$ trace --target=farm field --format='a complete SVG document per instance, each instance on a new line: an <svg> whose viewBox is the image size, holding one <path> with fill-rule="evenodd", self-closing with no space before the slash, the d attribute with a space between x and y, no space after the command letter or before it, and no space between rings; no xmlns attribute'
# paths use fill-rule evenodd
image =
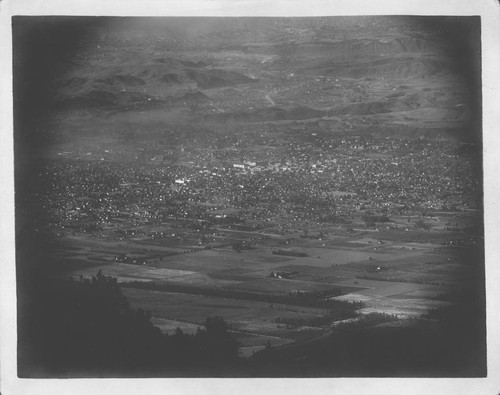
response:
<svg viewBox="0 0 500 395"><path fill-rule="evenodd" d="M359 279L356 283L367 288L334 298L337 300L354 301L362 301L367 306L359 311L364 314L375 312L381 312L389 314L393 314L404 317L418 316L425 313L430 309L447 306L451 303L435 299L440 295L445 294L450 291L450 287L442 286L392 282Z"/></svg>
<svg viewBox="0 0 500 395"><path fill-rule="evenodd" d="M184 332L190 334L195 333L198 327L201 327L207 316L222 316L231 325L231 329L239 343L244 355L248 355L249 350L254 351L261 349L268 340L273 345L285 344L294 341L294 336L290 336L291 331L285 325L278 322L283 319L292 318L308 319L318 317L326 312L321 309L282 305L251 301L245 301L214 297L124 288L123 292L133 307L150 311L153 317L151 321L165 333L173 334L176 328L180 328ZM324 329L316 328L315 332L324 332Z"/></svg>
<svg viewBox="0 0 500 395"><path fill-rule="evenodd" d="M376 312L394 315L401 318L418 317L433 309L447 306L452 303L441 299L442 295L450 294L466 280L471 267L459 262L451 251L442 249L436 242L403 241L399 232L383 231L341 237L327 236L322 240L292 238L292 243L283 247L283 237L272 237L253 244L251 249L237 251L230 247L191 250L173 254L174 248L130 240L112 243L82 237L74 242L74 247L59 251L69 259L80 259L81 265L69 266L66 272L75 278L81 277L90 278L100 269L103 274L116 277L119 283L139 282L160 285L185 287L180 291L168 292L150 289L122 288L132 307L150 311L153 323L165 333L172 334L178 327L187 334L194 333L208 316L222 316L231 326L233 335L240 342L240 356L247 357L264 348L265 344L280 345L317 336L327 332L333 323L319 319L327 314L327 309L295 306L263 301L227 297L209 296L205 292L235 292L266 295L271 299L277 295L288 295L299 292L322 292L325 298L339 301L363 302L364 306L358 310L358 314L365 315ZM124 251L139 258L146 258L142 264L116 262L113 258ZM277 250L299 252L306 256L279 255L272 252ZM92 264L82 259L88 253L96 257ZM440 240L440 235L433 231L429 240ZM252 232L241 232L247 239L256 235ZM288 320L303 324L287 325Z"/></svg>

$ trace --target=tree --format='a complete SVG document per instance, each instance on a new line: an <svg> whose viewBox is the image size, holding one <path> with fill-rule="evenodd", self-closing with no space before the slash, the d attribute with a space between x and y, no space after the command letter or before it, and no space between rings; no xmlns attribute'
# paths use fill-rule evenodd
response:
<svg viewBox="0 0 500 395"><path fill-rule="evenodd" d="M217 316L213 317L208 317L205 321L205 330L198 331L196 335L196 339L199 343L199 349L201 352L199 357L207 363L209 362L217 366L226 365L227 363L235 361L238 357L238 343L231 335L229 331L230 327L224 320L222 317Z"/></svg>
<svg viewBox="0 0 500 395"><path fill-rule="evenodd" d="M218 316L213 316L215 317L208 317L205 321L204 325L208 334L216 336L223 335L227 334L230 328L230 326L226 323L222 317Z"/></svg>
<svg viewBox="0 0 500 395"><path fill-rule="evenodd" d="M238 252L242 252L241 251L243 247L242 242L240 241L236 241L232 243L232 249Z"/></svg>
<svg viewBox="0 0 500 395"><path fill-rule="evenodd" d="M181 328L178 327L175 329L174 336L179 337L184 336L184 334Z"/></svg>

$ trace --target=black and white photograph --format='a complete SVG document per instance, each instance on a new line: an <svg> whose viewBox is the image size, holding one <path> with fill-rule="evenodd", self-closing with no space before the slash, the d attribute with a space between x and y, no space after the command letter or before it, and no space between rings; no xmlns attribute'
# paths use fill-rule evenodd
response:
<svg viewBox="0 0 500 395"><path fill-rule="evenodd" d="M92 379L192 382L204 379L231 380L231 386L277 379L289 386L297 378L335 393L335 379L398 379L465 380L465 384L487 382L493 373L490 336L499 330L492 326L490 280L498 277L496 254L488 249L487 203L491 187L485 183L492 146L485 125L492 100L484 95L499 86L485 83L485 59L491 58L485 36L487 18L477 13L336 13L332 12L249 14L209 12L122 15L117 7L115 13L10 13L11 104L7 150L11 159L12 203L7 241L12 238L9 279L9 317L15 317L8 365L20 383L84 382ZM178 393L212 393L205 387ZM375 386L368 393L393 393Z"/></svg>

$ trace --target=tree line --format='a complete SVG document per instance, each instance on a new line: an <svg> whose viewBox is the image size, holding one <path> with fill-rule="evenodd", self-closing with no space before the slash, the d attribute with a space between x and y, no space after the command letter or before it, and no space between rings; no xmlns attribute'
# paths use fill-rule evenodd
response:
<svg viewBox="0 0 500 395"><path fill-rule="evenodd" d="M96 276L78 281L68 280L56 280L40 284L34 292L28 305L24 305L19 327L18 373L20 377L63 377L177 376L216 376L226 374L236 366L238 359L238 344L229 331L230 327L221 317L209 317L193 336L185 334L179 329L172 335L164 334L152 324L150 314L141 309L131 309L115 278L105 276L99 271Z"/></svg>
<svg viewBox="0 0 500 395"><path fill-rule="evenodd" d="M120 286L126 288L133 288L169 292L180 293L236 299L280 304L307 307L327 308L336 319L344 319L356 316L356 311L364 307L364 302L359 302L340 301L331 298L342 294L340 289L332 289L321 291L304 291L281 293L257 292L246 290L227 289L221 288L195 287L190 285L158 283L153 282L134 281L120 282Z"/></svg>

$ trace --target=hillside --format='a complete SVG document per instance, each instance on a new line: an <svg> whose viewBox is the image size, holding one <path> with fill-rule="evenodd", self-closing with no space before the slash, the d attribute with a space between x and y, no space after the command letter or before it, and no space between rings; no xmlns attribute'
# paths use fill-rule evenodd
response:
<svg viewBox="0 0 500 395"><path fill-rule="evenodd" d="M475 65L468 60L460 58L460 49L468 44L448 37L461 24L448 23L448 29L418 17L406 18L337 17L333 18L241 18L220 20L216 18L124 18L106 19L83 24L72 56L67 50L62 58L54 58L54 64L41 64L36 74L52 76L44 82L51 84L42 106L48 105L57 112L58 126L64 129L86 129L90 118L94 128L106 128L111 121L120 129L131 120L148 128L142 119L150 119L174 125L188 118L195 123L245 124L282 121L306 122L331 117L349 117L347 123L328 123L327 130L338 132L371 126L374 133L385 125L392 128L395 123L416 129L448 130L452 136L454 130L477 126L478 104L469 72Z"/></svg>

